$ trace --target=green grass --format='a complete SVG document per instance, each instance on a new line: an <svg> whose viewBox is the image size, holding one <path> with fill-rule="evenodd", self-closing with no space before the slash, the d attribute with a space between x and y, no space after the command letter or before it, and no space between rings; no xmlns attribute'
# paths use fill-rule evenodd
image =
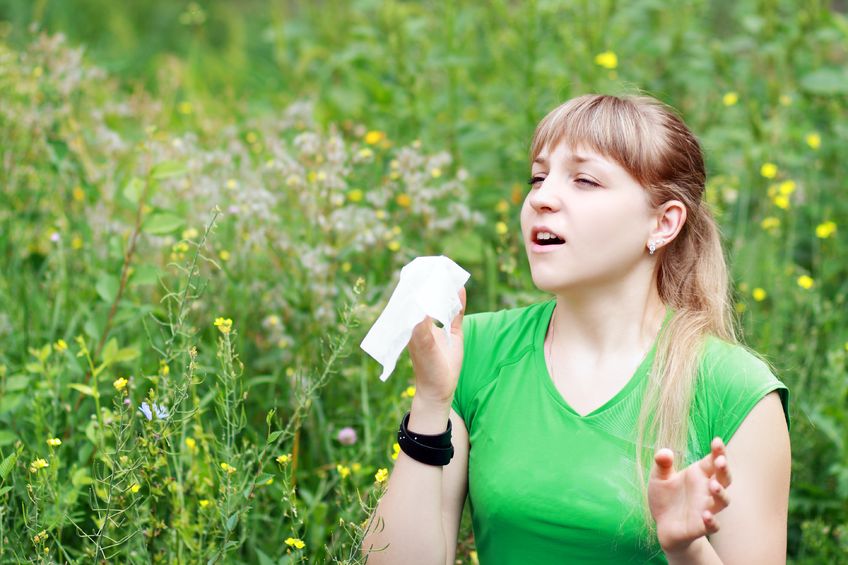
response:
<svg viewBox="0 0 848 565"><path fill-rule="evenodd" d="M846 17L819 2L349 2L337 3L203 2L201 12L188 3L31 2L0 0L0 381L0 561L187 561L354 563L362 524L381 490L374 473L391 468L394 436L414 379L406 358L387 384L375 379L380 369L357 346L390 294L398 268L417 255L446 253L471 272L469 312L515 306L541 297L530 280L518 235L518 209L528 171L526 152L535 125L548 110L577 93L645 91L677 107L704 144L709 172L708 195L723 228L745 340L768 358L792 392L793 477L788 550L794 563L836 562L848 549L848 415L846 289L846 142ZM147 420L138 409L143 401L167 407L168 418ZM468 563L473 545L466 513L458 558ZM336 433L349 425L359 434L353 446L340 443ZM616 69L604 68L594 58L607 50L617 54ZM223 334L213 322L232 318L232 331ZM304 540L303 550L285 545L287 537ZM28 30L33 19L44 35Z"/></svg>

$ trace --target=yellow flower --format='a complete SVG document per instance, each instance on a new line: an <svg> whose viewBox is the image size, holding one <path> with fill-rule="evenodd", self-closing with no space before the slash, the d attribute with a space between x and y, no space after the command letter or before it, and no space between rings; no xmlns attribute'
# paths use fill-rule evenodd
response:
<svg viewBox="0 0 848 565"><path fill-rule="evenodd" d="M400 447L398 443L394 443L393 446L393 452L391 456L392 460L397 460L400 451Z"/></svg>
<svg viewBox="0 0 848 565"><path fill-rule="evenodd" d="M509 203L505 200L501 199L497 204L495 208L495 210L499 213L503 214L509 211Z"/></svg>
<svg viewBox="0 0 848 565"><path fill-rule="evenodd" d="M400 235L402 233L402 229L400 226L396 225L391 228L391 230L392 234L396 235Z"/></svg>
<svg viewBox="0 0 848 565"><path fill-rule="evenodd" d="M31 462L29 469L30 473L35 473L41 469L49 466L48 462L44 458L39 458Z"/></svg>
<svg viewBox="0 0 848 565"><path fill-rule="evenodd" d="M54 346L55 350L59 352L66 351L68 347L66 342L62 339L60 339L55 342Z"/></svg>
<svg viewBox="0 0 848 565"><path fill-rule="evenodd" d="M781 194L776 196L772 199L773 203L779 208L785 210L789 208L790 202L787 196Z"/></svg>
<svg viewBox="0 0 848 565"><path fill-rule="evenodd" d="M820 224L816 227L816 236L821 239L825 239L833 236L836 230L837 226L835 222L831 221L827 221Z"/></svg>
<svg viewBox="0 0 848 565"><path fill-rule="evenodd" d="M761 227L765 230L772 230L777 229L780 225L780 220L775 217L768 217L763 219L761 223Z"/></svg>
<svg viewBox="0 0 848 565"><path fill-rule="evenodd" d="M349 476L351 471L349 467L339 464L338 464L336 468L341 478L343 479Z"/></svg>
<svg viewBox="0 0 848 565"><path fill-rule="evenodd" d="M361 469L361 464L357 462L351 464L351 468L354 473L358 473Z"/></svg>
<svg viewBox="0 0 848 565"><path fill-rule="evenodd" d="M231 474L235 473L237 469L234 467L223 461L220 465L221 467L226 473Z"/></svg>
<svg viewBox="0 0 848 565"><path fill-rule="evenodd" d="M247 133L245 137L246 141L250 144L254 144L258 141L258 137L257 136L254 132L251 131Z"/></svg>
<svg viewBox="0 0 848 565"><path fill-rule="evenodd" d="M238 187L238 183L236 179L231 178L227 180L225 185L228 190L233 190L237 188Z"/></svg>
<svg viewBox="0 0 848 565"><path fill-rule="evenodd" d="M408 386L401 394L402 398L410 398L414 397L416 391L416 387L414 386Z"/></svg>
<svg viewBox="0 0 848 565"><path fill-rule="evenodd" d="M386 136L385 132L373 130L367 133L364 138L365 143L370 145L374 145L382 141Z"/></svg>
<svg viewBox="0 0 848 565"><path fill-rule="evenodd" d="M388 249L394 252L398 251L400 248L400 243L395 240L391 240L387 245Z"/></svg>
<svg viewBox="0 0 848 565"><path fill-rule="evenodd" d="M349 201L356 203L362 201L364 195L362 189L354 189L349 192L347 196Z"/></svg>
<svg viewBox="0 0 848 565"><path fill-rule="evenodd" d="M217 327L222 334L229 334L231 330L232 324L232 320L228 318L219 317L214 321L214 326Z"/></svg>
<svg viewBox="0 0 848 565"><path fill-rule="evenodd" d="M508 227L506 223L504 222L497 222L495 226L495 230L498 235L504 235L508 233Z"/></svg>
<svg viewBox="0 0 848 565"><path fill-rule="evenodd" d="M764 177L770 179L775 178L776 174L777 176L778 169L776 164L768 162L762 165L760 170L760 174Z"/></svg>
<svg viewBox="0 0 848 565"><path fill-rule="evenodd" d="M411 198L407 193L402 193L397 196L395 200L398 205L404 208L409 208L411 205Z"/></svg>
<svg viewBox="0 0 848 565"><path fill-rule="evenodd" d="M615 53L611 51L606 51L596 55L594 61L598 65L603 67L607 69L613 69L617 68L617 57Z"/></svg>
<svg viewBox="0 0 848 565"><path fill-rule="evenodd" d="M381 468L376 472L375 477L375 481L378 483L383 483L388 477L388 470L385 468Z"/></svg>
<svg viewBox="0 0 848 565"><path fill-rule="evenodd" d="M119 461L122 465L126 465L129 460L128 456L124 455L122 455L119 457Z"/></svg>
<svg viewBox="0 0 848 565"><path fill-rule="evenodd" d="M182 101L178 106L178 110L180 114L187 115L191 114L193 110L192 104L187 101Z"/></svg>
<svg viewBox="0 0 848 565"><path fill-rule="evenodd" d="M183 239L192 239L198 236L199 234L198 230L194 228L190 228L185 230L184 230L181 235Z"/></svg>
<svg viewBox="0 0 848 565"><path fill-rule="evenodd" d="M358 151L357 155L359 158L364 160L373 157L373 151L369 148L363 148Z"/></svg>
<svg viewBox="0 0 848 565"><path fill-rule="evenodd" d="M194 438L188 437L184 440L186 445L190 451L194 452L196 448L196 441Z"/></svg>
<svg viewBox="0 0 848 565"><path fill-rule="evenodd" d="M71 248L74 250L78 250L82 248L83 246L83 242L82 238L78 235L74 235L71 240Z"/></svg>
<svg viewBox="0 0 848 565"><path fill-rule="evenodd" d="M725 106L732 106L737 104L739 96L736 92L731 91L724 94L722 101Z"/></svg>
<svg viewBox="0 0 848 565"><path fill-rule="evenodd" d="M440 168L434 168L429 172L431 172L431 176L434 178L439 178L442 174L442 172Z"/></svg>
<svg viewBox="0 0 848 565"><path fill-rule="evenodd" d="M279 464L285 464L289 462L291 458L289 454L284 454L277 457L276 460Z"/></svg>
<svg viewBox="0 0 848 565"><path fill-rule="evenodd" d="M208 499L202 499L198 501L199 506L203 509L209 506L210 502Z"/></svg>
<svg viewBox="0 0 848 565"><path fill-rule="evenodd" d="M814 279L807 275L801 275L797 280L797 284L802 288L806 290L810 289L814 284Z"/></svg>
<svg viewBox="0 0 848 565"><path fill-rule="evenodd" d="M113 382L113 386L117 391L121 391L125 389L128 383L128 381L126 378L120 377Z"/></svg>
<svg viewBox="0 0 848 565"><path fill-rule="evenodd" d="M745 303L740 302L735 304L735 309L737 313L743 313L746 311L747 307Z"/></svg>
<svg viewBox="0 0 848 565"><path fill-rule="evenodd" d="M821 137L817 132L812 132L806 135L805 140L809 147L815 150L819 149L821 142Z"/></svg>
<svg viewBox="0 0 848 565"><path fill-rule="evenodd" d="M170 371L169 367L167 363L164 359L160 359L160 366L159 371L161 375L165 376L169 375Z"/></svg>
<svg viewBox="0 0 848 565"><path fill-rule="evenodd" d="M762 301L767 297L767 292L763 289L758 287L753 290L752 295L755 301L761 302Z"/></svg>
<svg viewBox="0 0 848 565"><path fill-rule="evenodd" d="M83 189L79 186L75 186L72 191L72 196L75 201L82 202L85 198L85 193Z"/></svg>
<svg viewBox="0 0 848 565"><path fill-rule="evenodd" d="M780 183L778 187L779 194L787 196L790 195L795 191L796 187L796 183L792 180L787 180Z"/></svg>
<svg viewBox="0 0 848 565"><path fill-rule="evenodd" d="M294 547L296 549L302 549L305 547L305 543L301 539L295 538L290 537L285 540L286 545L290 547Z"/></svg>
<svg viewBox="0 0 848 565"><path fill-rule="evenodd" d="M219 252L219 256L222 261L229 261L231 254L226 250L222 250Z"/></svg>
<svg viewBox="0 0 848 565"><path fill-rule="evenodd" d="M350 270L352 269L352 265L350 262L344 261L341 266L341 270L346 273L351 271Z"/></svg>
<svg viewBox="0 0 848 565"><path fill-rule="evenodd" d="M57 447L61 445L62 441L58 438L48 438L46 442L49 446L53 447Z"/></svg>
<svg viewBox="0 0 848 565"><path fill-rule="evenodd" d="M141 488L139 484L138 483L134 483L129 489L133 494L137 493L140 489Z"/></svg>
<svg viewBox="0 0 848 565"><path fill-rule="evenodd" d="M789 106L791 103L791 99L792 98L787 95L783 94L784 95L780 95L779 100L780 104L784 106Z"/></svg>
<svg viewBox="0 0 848 565"><path fill-rule="evenodd" d="M376 218L382 220L386 218L386 211L384 210L376 210L375 213Z"/></svg>

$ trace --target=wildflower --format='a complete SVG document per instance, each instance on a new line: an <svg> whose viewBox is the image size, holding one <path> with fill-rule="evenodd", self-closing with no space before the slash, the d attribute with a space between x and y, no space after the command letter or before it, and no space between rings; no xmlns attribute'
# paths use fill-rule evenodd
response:
<svg viewBox="0 0 848 565"><path fill-rule="evenodd" d="M217 327L222 334L229 334L231 330L232 324L232 320L228 318L219 317L214 321L214 326Z"/></svg>
<svg viewBox="0 0 848 565"><path fill-rule="evenodd" d="M763 219L761 223L761 227L765 230L774 230L780 226L780 220L775 217L768 217Z"/></svg>
<svg viewBox="0 0 848 565"><path fill-rule="evenodd" d="M774 163L768 162L762 165L760 170L760 174L764 177L770 179L775 178L777 174L778 170L777 166Z"/></svg>
<svg viewBox="0 0 848 565"><path fill-rule="evenodd" d="M290 547L294 547L296 549L302 549L305 547L305 543L301 539L295 538L290 537L285 540L286 545Z"/></svg>
<svg viewBox="0 0 848 565"><path fill-rule="evenodd" d="M196 441L194 438L188 437L185 439L185 443L188 448L193 453L196 449Z"/></svg>
<svg viewBox="0 0 848 565"><path fill-rule="evenodd" d="M56 243L60 241L61 237L59 233L57 232L53 232L50 237L51 242Z"/></svg>
<svg viewBox="0 0 848 565"><path fill-rule="evenodd" d="M61 352L66 351L68 347L66 342L62 339L60 339L55 342L54 347L55 351Z"/></svg>
<svg viewBox="0 0 848 565"><path fill-rule="evenodd" d="M398 206L405 208L410 208L412 200L409 195L405 193L402 193L397 196L395 200Z"/></svg>
<svg viewBox="0 0 848 565"><path fill-rule="evenodd" d="M351 464L351 468L354 473L358 473L361 469L361 464L357 462ZM848 347L848 344L846 344L847 345Z"/></svg>
<svg viewBox="0 0 848 565"><path fill-rule="evenodd" d="M203 509L209 506L210 502L208 499L200 499L198 503L201 508Z"/></svg>
<svg viewBox="0 0 848 565"><path fill-rule="evenodd" d="M386 218L386 211L384 210L376 210L375 213L375 217L380 220L382 220Z"/></svg>
<svg viewBox="0 0 848 565"><path fill-rule="evenodd" d="M780 104L784 106L789 106L791 103L791 97L787 95L783 94L784 95L780 95L779 100Z"/></svg>
<svg viewBox="0 0 848 565"><path fill-rule="evenodd" d="M835 222L831 221L827 221L820 224L816 227L816 236L821 239L826 239L834 235L837 227Z"/></svg>
<svg viewBox="0 0 848 565"><path fill-rule="evenodd" d="M31 462L29 469L30 473L35 473L41 469L49 466L48 462L42 458L38 458Z"/></svg>
<svg viewBox="0 0 848 565"><path fill-rule="evenodd" d="M249 144L253 144L257 142L258 141L258 137L257 136L254 132L250 131L245 135L245 139Z"/></svg>
<svg viewBox="0 0 848 565"><path fill-rule="evenodd" d="M178 106L178 112L184 115L188 115L192 113L193 109L191 102L183 101Z"/></svg>
<svg viewBox="0 0 848 565"><path fill-rule="evenodd" d="M809 147L815 150L819 149L821 142L821 137L817 132L812 132L806 135L805 140Z"/></svg>
<svg viewBox="0 0 848 565"><path fill-rule="evenodd" d="M786 196L781 194L776 196L772 199L773 203L779 208L785 210L789 208L790 202L789 198Z"/></svg>
<svg viewBox="0 0 848 565"><path fill-rule="evenodd" d="M504 222L497 222L495 228L496 233L499 235L504 235L508 233L508 227L506 223Z"/></svg>
<svg viewBox="0 0 848 565"><path fill-rule="evenodd" d="M794 192L796 188L796 183L792 180L786 180L778 185L778 190L781 195L788 196Z"/></svg>
<svg viewBox="0 0 848 565"><path fill-rule="evenodd" d="M614 52L610 51L606 51L596 55L594 61L598 65L603 67L607 69L613 69L617 68L617 56Z"/></svg>
<svg viewBox="0 0 848 565"><path fill-rule="evenodd" d="M83 246L83 242L82 238L78 235L74 235L72 238L71 243L71 248L74 250L78 250L82 248Z"/></svg>
<svg viewBox="0 0 848 565"><path fill-rule="evenodd" d="M810 289L814 284L814 279L807 275L801 275L797 280L797 284L802 288L806 290Z"/></svg>
<svg viewBox="0 0 848 565"><path fill-rule="evenodd" d="M393 460L397 460L400 451L400 447L398 443L394 443L393 446L393 452L391 456L392 461Z"/></svg>
<svg viewBox="0 0 848 565"><path fill-rule="evenodd" d="M123 391L126 387L128 383L128 381L126 378L120 377L113 382L113 387L118 391Z"/></svg>
<svg viewBox="0 0 848 565"><path fill-rule="evenodd" d="M398 251L400 248L400 243L395 240L391 240L387 245L388 249L394 252Z"/></svg>
<svg viewBox="0 0 848 565"><path fill-rule="evenodd" d="M384 139L385 139L386 135L384 132L371 130L367 133L364 138L365 143L371 145L375 145Z"/></svg>
<svg viewBox="0 0 848 565"><path fill-rule="evenodd" d="M505 200L501 199L497 204L495 208L495 210L499 213L503 214L508 212L509 208L509 203Z"/></svg>
<svg viewBox="0 0 848 565"><path fill-rule="evenodd" d="M229 252L226 250L220 250L219 255L220 259L225 262L229 260L231 256Z"/></svg>
<svg viewBox="0 0 848 565"><path fill-rule="evenodd" d="M357 435L355 430L351 427L345 427L338 431L337 440L344 445L352 445L356 443L357 439Z"/></svg>
<svg viewBox="0 0 848 565"><path fill-rule="evenodd" d="M739 96L736 92L731 91L724 94L722 100L723 104L728 107L737 104Z"/></svg>
<svg viewBox="0 0 848 565"><path fill-rule="evenodd" d="M404 398L410 398L414 397L416 390L415 386L409 386L401 393L401 397Z"/></svg>
<svg viewBox="0 0 848 565"><path fill-rule="evenodd" d="M191 239L196 238L199 234L198 230L194 228L190 228L185 230L184 230L181 235L183 239Z"/></svg>
<svg viewBox="0 0 848 565"><path fill-rule="evenodd" d="M371 158L373 155L373 151L369 148L364 148L359 150L357 154L358 158L364 160Z"/></svg>
<svg viewBox="0 0 848 565"><path fill-rule="evenodd" d="M385 468L381 468L376 472L375 477L375 481L378 483L383 483L388 477L388 470Z"/></svg>
<svg viewBox="0 0 848 565"><path fill-rule="evenodd" d="M141 487L138 483L135 483L129 487L130 492L134 494L138 492L139 491Z"/></svg>
<svg viewBox="0 0 848 565"><path fill-rule="evenodd" d="M349 476L350 474L350 468L346 466L339 464L338 464L336 468L341 478L343 479Z"/></svg>
<svg viewBox="0 0 848 565"><path fill-rule="evenodd" d="M139 408L139 409L148 421L152 420L154 415L158 419L162 420L168 418L169 415L166 408L164 406L160 406L155 403L152 404L152 408L147 402L143 402Z"/></svg>
<svg viewBox="0 0 848 565"><path fill-rule="evenodd" d="M231 474L235 473L237 469L234 467L223 461L220 465L223 470L229 474Z"/></svg>
<svg viewBox="0 0 848 565"><path fill-rule="evenodd" d="M276 460L280 465L285 464L289 462L291 458L292 457L288 454L284 454L277 457L276 456Z"/></svg>
<svg viewBox="0 0 848 565"><path fill-rule="evenodd" d="M72 193L73 199L78 202L82 202L85 198L85 191L78 185L73 188Z"/></svg>
<svg viewBox="0 0 848 565"><path fill-rule="evenodd" d="M226 181L225 186L228 190L234 190L238 187L238 183L236 179L231 178Z"/></svg>
<svg viewBox="0 0 848 565"><path fill-rule="evenodd" d="M46 443L51 447L57 447L61 445L62 441L58 438L53 437L55 438L51 438L47 439Z"/></svg>
<svg viewBox="0 0 848 565"><path fill-rule="evenodd" d="M352 266L350 262L344 261L341 266L341 270L346 273L349 272L352 268Z"/></svg>
<svg viewBox="0 0 848 565"><path fill-rule="evenodd" d="M758 287L753 290L752 295L755 301L761 302L762 301L767 297L767 292L763 289Z"/></svg>
<svg viewBox="0 0 848 565"><path fill-rule="evenodd" d="M364 194L362 190L357 188L350 191L347 195L349 201L356 203L363 201Z"/></svg>
<svg viewBox="0 0 848 565"><path fill-rule="evenodd" d="M740 314L744 313L747 309L747 305L744 303L740 302L735 304L735 308L736 312Z"/></svg>
<svg viewBox="0 0 848 565"><path fill-rule="evenodd" d="M159 371L162 376L168 376L170 371L167 363L164 359L160 359L160 364Z"/></svg>
<svg viewBox="0 0 848 565"><path fill-rule="evenodd" d="M119 461L121 465L126 465L129 460L128 456L124 455L120 455L122 456L119 456Z"/></svg>

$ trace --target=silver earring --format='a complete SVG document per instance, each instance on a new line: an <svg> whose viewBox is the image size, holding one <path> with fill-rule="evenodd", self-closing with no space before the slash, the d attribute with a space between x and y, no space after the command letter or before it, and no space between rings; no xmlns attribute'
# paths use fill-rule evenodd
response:
<svg viewBox="0 0 848 565"><path fill-rule="evenodd" d="M651 240L649 243L649 255L654 255L658 245L662 245L665 241L661 239L659 240Z"/></svg>

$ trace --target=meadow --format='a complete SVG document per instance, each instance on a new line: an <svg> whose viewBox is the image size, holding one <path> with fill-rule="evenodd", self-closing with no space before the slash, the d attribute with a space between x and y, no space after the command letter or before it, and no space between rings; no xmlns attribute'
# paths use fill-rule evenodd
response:
<svg viewBox="0 0 848 565"><path fill-rule="evenodd" d="M734 298L743 340L765 356L791 391L793 465L788 548L790 563L834 563L848 558L848 204L844 196L848 167L848 24L842 4L809 0L671 1L493 1L169 2L0 0L0 563L362 563L358 540L397 458L396 430L415 393L411 365L405 355L388 382L358 344L389 299L401 267L416 256L446 254L469 271L468 313L515 307L546 298L531 282L517 220L529 173L526 153L535 124L558 103L584 92L646 92L676 107L704 145L708 169L707 199L719 219L732 271ZM477 563L467 504L456 562Z"/></svg>

